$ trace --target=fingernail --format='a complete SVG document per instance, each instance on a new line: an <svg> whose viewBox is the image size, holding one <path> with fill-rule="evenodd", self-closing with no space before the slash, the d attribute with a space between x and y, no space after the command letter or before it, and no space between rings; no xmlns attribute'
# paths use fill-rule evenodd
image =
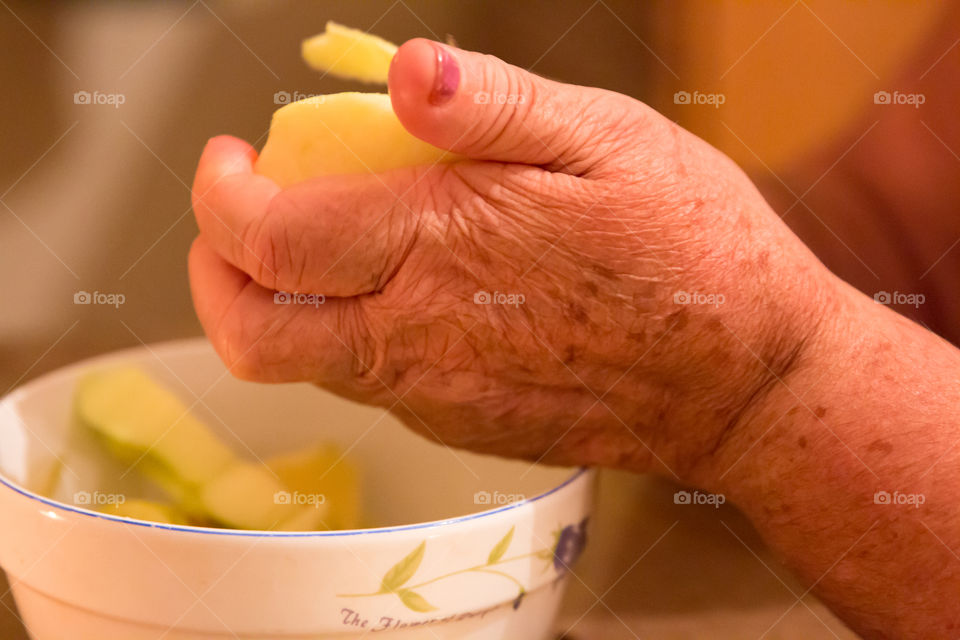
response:
<svg viewBox="0 0 960 640"><path fill-rule="evenodd" d="M460 82L460 70L456 60L451 52L445 47L438 44L433 44L436 54L436 66L434 84L429 96L429 102L434 105L441 105L449 101L455 94Z"/></svg>

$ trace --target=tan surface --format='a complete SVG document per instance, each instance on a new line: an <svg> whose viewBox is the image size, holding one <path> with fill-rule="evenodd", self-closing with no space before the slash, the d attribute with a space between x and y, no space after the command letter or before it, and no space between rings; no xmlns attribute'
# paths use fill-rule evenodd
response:
<svg viewBox="0 0 960 640"><path fill-rule="evenodd" d="M184 257L196 230L189 212L188 184L205 138L224 131L262 142L277 91L330 92L354 86L330 79L321 82L298 61L298 40L319 30L328 17L399 40L418 35L442 38L451 32L464 47L487 51L553 78L619 90L672 110L673 91L721 85L732 97L722 113L700 112L688 123L740 159L751 161L731 139L724 121L769 163L784 161L842 124L844 118L868 102L876 79L825 28L822 20L881 77L890 73L932 20L931 3L832 3L827 0L794 6L752 50L751 45L783 12L786 2L654 2L558 3L553 0L417 4L414 13L398 2L338 3L313 0L306 2L207 2L54 4L15 2L9 5L27 26L0 10L0 38L15 56L0 67L6 98L0 104L0 193L9 210L0 206L0 275L5 310L0 315L0 390L62 364L114 348L200 333L190 307ZM593 543L573 582L565 619L576 638L702 637L706 629L723 628L733 637L756 637L772 626L770 638L804 638L829 636L819 620L840 629L809 597L796 604L803 591L768 555L742 518L733 509L673 505L674 486L644 478L607 474ZM74 306L71 296L80 290L124 293L128 302L120 309ZM120 109L73 105L72 94L80 89L124 93L127 101ZM15 618L0 606L0 638L23 638ZM722 84L716 71L743 56Z"/></svg>

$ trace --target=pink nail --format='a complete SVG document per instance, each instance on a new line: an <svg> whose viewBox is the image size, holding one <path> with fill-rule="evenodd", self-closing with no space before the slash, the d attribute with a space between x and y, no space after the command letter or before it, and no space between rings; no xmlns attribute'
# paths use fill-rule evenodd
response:
<svg viewBox="0 0 960 640"><path fill-rule="evenodd" d="M436 54L436 66L434 84L428 99L432 105L441 105L449 101L455 94L460 82L460 70L456 60L451 52L446 48L438 44L433 44Z"/></svg>

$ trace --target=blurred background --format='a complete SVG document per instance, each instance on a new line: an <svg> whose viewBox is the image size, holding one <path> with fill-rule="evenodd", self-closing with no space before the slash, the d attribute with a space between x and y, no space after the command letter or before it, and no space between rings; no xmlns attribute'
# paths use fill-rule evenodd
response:
<svg viewBox="0 0 960 640"><path fill-rule="evenodd" d="M945 56L956 57L956 11L943 2L889 2L680 0L512 1L263 1L0 2L0 37L6 51L0 64L0 144L0 392L65 363L126 346L202 334L191 307L184 256L196 232L188 193L199 152L209 137L226 132L262 145L278 92L312 94L358 88L308 70L299 58L299 40L322 30L328 18L400 42L412 37L453 38L462 47L491 53L521 67L564 82L599 86L638 97L722 149L752 174L787 221L832 268L869 294L896 289L898 275L870 257L875 239L863 224L830 209L832 174L884 117L874 96L922 80ZM697 637L710 628L710 637L853 637L769 555L745 521L732 508L674 504L675 487L663 481L611 473L604 475L596 534L572 584L562 624L572 638ZM0 599L0 638L23 638L9 594ZM120 306L75 304L79 292L123 295ZM920 308L900 309L950 338L957 327L940 326ZM914 290L936 298L935 279L914 276ZM930 141L932 153L957 154Z"/></svg>

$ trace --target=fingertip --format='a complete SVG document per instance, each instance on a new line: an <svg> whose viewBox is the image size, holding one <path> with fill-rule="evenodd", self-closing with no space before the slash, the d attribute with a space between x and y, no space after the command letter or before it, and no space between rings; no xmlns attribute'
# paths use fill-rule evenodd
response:
<svg viewBox="0 0 960 640"><path fill-rule="evenodd" d="M202 152L198 165L194 183L194 191L205 192L209 187L220 179L228 175L240 173L252 173L258 155L256 151L250 144L243 140L229 135L221 135L208 140Z"/></svg>
<svg viewBox="0 0 960 640"><path fill-rule="evenodd" d="M203 156L215 159L239 159L252 164L256 159L257 153L253 146L244 140L233 136L224 134L212 137L207 142L204 148Z"/></svg>
<svg viewBox="0 0 960 640"><path fill-rule="evenodd" d="M198 166L191 193L191 201L197 224L211 248L217 249L223 257L238 267L244 266L245 247L240 239L245 230L264 215L273 196L280 191L280 187L267 177L254 173L253 168L258 154L254 148L244 140L231 136L221 135L210 139L206 144Z"/></svg>
<svg viewBox="0 0 960 640"><path fill-rule="evenodd" d="M436 62L436 50L432 41L422 38L416 38L406 42L400 46L391 63L388 78L388 84L389 92L394 103L399 100L405 103L414 101L421 104L427 100L434 80Z"/></svg>
<svg viewBox="0 0 960 640"><path fill-rule="evenodd" d="M450 102L455 94L460 82L460 68L452 48L427 39L417 38L406 42L399 48L392 61L388 79L389 91L394 111L408 130L421 137L430 124L438 108Z"/></svg>

